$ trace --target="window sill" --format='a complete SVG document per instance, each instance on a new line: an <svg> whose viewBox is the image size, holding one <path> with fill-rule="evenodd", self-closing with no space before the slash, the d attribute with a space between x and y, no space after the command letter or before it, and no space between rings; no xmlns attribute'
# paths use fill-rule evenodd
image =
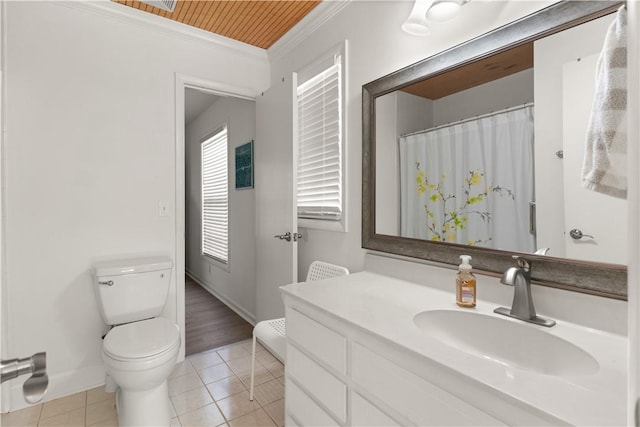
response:
<svg viewBox="0 0 640 427"><path fill-rule="evenodd" d="M345 220L344 216L341 220L337 221L326 220L320 219L298 218L297 222L298 228L303 228L339 232L346 232Z"/></svg>
<svg viewBox="0 0 640 427"><path fill-rule="evenodd" d="M213 257L204 254L200 254L204 259L210 266L215 268L229 273L230 272L230 268L229 263L225 263ZM210 274L211 273L211 269L209 269Z"/></svg>

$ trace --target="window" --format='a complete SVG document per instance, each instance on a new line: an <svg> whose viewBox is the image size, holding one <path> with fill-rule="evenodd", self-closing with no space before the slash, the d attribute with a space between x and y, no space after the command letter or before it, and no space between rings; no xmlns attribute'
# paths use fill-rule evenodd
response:
<svg viewBox="0 0 640 427"><path fill-rule="evenodd" d="M305 218L339 221L343 218L342 124L342 71L342 54L333 54L329 65L326 63L305 81L297 87L298 113L298 152L297 175L297 208L298 218Z"/></svg>
<svg viewBox="0 0 640 427"><path fill-rule="evenodd" d="M202 253L224 263L228 263L228 176L227 147L227 131L226 126L203 141L201 145L202 173Z"/></svg>

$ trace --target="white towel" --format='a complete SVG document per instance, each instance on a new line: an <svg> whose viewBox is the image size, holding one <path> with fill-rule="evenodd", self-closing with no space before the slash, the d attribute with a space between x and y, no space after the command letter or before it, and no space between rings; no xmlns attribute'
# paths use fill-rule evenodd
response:
<svg viewBox="0 0 640 427"><path fill-rule="evenodd" d="M621 198L626 198L627 188L627 158L626 154L627 136L626 128L627 122L627 99L626 78L627 74L626 23L626 9L623 5L618 11L616 19L608 29L602 51L598 60L596 79L596 89L587 134L585 155L582 173L582 183L585 188Z"/></svg>

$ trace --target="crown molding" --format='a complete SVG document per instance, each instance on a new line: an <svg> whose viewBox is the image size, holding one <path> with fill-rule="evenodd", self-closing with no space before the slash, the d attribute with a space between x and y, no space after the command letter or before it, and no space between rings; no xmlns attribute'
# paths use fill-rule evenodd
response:
<svg viewBox="0 0 640 427"><path fill-rule="evenodd" d="M271 63L281 58L291 51L305 39L350 4L351 0L324 0L273 45L266 50Z"/></svg>
<svg viewBox="0 0 640 427"><path fill-rule="evenodd" d="M90 1L76 0L74 1L56 1L52 3L99 15L118 21L132 24L159 32L172 37L192 42L197 42L213 47L220 48L261 61L268 61L267 50L193 27L108 0Z"/></svg>

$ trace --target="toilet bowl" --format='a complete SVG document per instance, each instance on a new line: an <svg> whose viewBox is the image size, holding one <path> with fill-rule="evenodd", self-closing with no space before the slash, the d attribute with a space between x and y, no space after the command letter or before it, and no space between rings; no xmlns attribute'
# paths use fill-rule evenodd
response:
<svg viewBox="0 0 640 427"><path fill-rule="evenodd" d="M114 327L105 335L103 343L103 356L108 388L115 384L118 419L119 426L170 426L170 404L168 392L167 379L176 363L180 347L180 333L176 324L161 316L166 300L171 279L172 260L166 257L146 257L102 262L94 265L94 282L101 315L107 324Z"/></svg>
<svg viewBox="0 0 640 427"><path fill-rule="evenodd" d="M120 426L156 426L165 425L170 418L167 379L175 364L180 345L180 338L177 326L163 318L159 317L118 326L112 329L105 337L103 348L103 359L107 373L118 387L116 401Z"/></svg>

